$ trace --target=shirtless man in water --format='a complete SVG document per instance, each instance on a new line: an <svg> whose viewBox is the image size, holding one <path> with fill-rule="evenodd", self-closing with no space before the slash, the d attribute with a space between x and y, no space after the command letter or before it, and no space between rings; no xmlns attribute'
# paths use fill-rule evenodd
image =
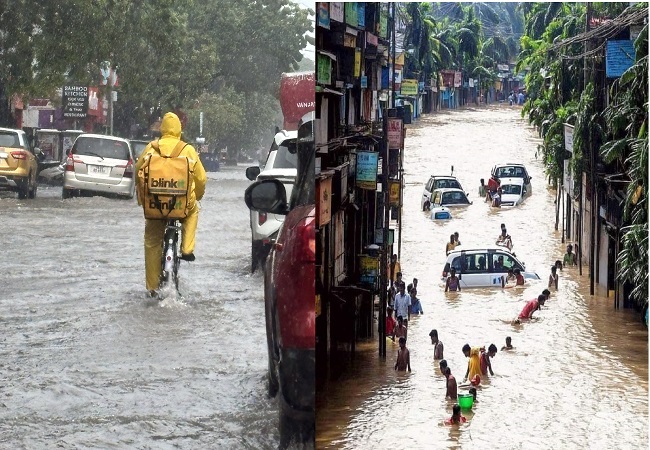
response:
<svg viewBox="0 0 650 450"><path fill-rule="evenodd" d="M409 351L406 347L406 339L403 337L399 337L399 343L400 347L398 351L397 358L394 368L399 371L404 371L408 369L409 372L411 372L410 359L410 355Z"/></svg>

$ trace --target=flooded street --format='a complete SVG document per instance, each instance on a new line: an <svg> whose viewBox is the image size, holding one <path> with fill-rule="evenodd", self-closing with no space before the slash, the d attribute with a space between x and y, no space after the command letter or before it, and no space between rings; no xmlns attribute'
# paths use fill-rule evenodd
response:
<svg viewBox="0 0 650 450"><path fill-rule="evenodd" d="M242 166L208 174L206 193L201 203L194 263L182 263L180 271L182 298L167 298L161 303L146 298L143 247L144 217L136 201L91 197L61 200L61 187L39 186L37 200L17 200L13 194L0 195L0 215L4 229L0 299L0 448L123 448L152 449L191 448L276 448L279 440L276 401L267 399L266 386L267 353L264 320L262 271L250 275L250 238L249 213L242 196L249 183Z"/></svg>
<svg viewBox="0 0 650 450"><path fill-rule="evenodd" d="M406 284L416 277L424 314L411 320L408 336L412 373L399 374L393 370L398 346L389 340L386 361L377 358L377 340L361 343L344 376L330 381L317 396L317 448L474 448L478 449L579 448L645 448L648 441L648 334L638 315L628 310L614 311L612 297L589 295L588 266L583 266L583 277L575 267L560 271L559 288L535 315L538 320L520 325L510 324L529 299L536 298L546 286L552 263L564 255L561 230L555 231L555 192L547 186L540 154L536 157L538 137L520 116L520 110L505 106L486 109L447 111L425 117L407 130L404 154L404 215L400 261ZM517 257L542 278L518 289L466 289L459 293L445 293L441 277L445 261L445 245L452 233L458 231L464 249L494 244L502 223L506 223ZM469 421L459 427L444 426L443 421L451 416L453 402L445 399L445 380L438 369L429 336L430 329L437 329L444 346L444 357L460 384L468 364L461 350L465 343L479 347L494 343L500 351L491 361L495 375L482 381L473 411L464 413ZM478 195L479 178L488 180L492 166L499 163L524 163L532 177L532 194L516 209L490 208ZM419 207L423 188L430 175L449 175L451 166L473 204L453 211L453 220L433 222ZM506 336L511 336L515 351L501 352Z"/></svg>

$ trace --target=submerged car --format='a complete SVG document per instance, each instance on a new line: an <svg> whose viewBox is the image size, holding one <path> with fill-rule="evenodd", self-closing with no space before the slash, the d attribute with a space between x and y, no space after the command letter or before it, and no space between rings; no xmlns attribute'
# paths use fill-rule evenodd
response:
<svg viewBox="0 0 650 450"><path fill-rule="evenodd" d="M421 208L423 211L426 210L425 206L431 203L431 199L433 191L440 189L453 188L462 190L462 186L454 176L438 176L432 175L426 184L422 195L421 204Z"/></svg>
<svg viewBox="0 0 650 450"><path fill-rule="evenodd" d="M133 198L135 193L134 164L133 155L129 141L118 137L93 134L82 134L76 140L66 160L62 194L63 199L86 193L113 194L128 198Z"/></svg>
<svg viewBox="0 0 650 450"><path fill-rule="evenodd" d="M511 178L518 178L522 179L526 188L528 193L531 193L531 181L532 177L528 173L524 165L515 163L507 163L505 164L495 165L490 173L498 178L502 184L504 179Z"/></svg>
<svg viewBox="0 0 650 450"><path fill-rule="evenodd" d="M451 268L455 269L456 274L460 281L461 288L484 287L503 287L507 273L509 269L519 269L524 279L535 280L541 279L535 271L526 271L525 264L517 259L506 247L495 247L455 250L449 253L442 274L442 281L446 280Z"/></svg>
<svg viewBox="0 0 650 450"><path fill-rule="evenodd" d="M449 209L445 207L435 207L431 209L431 214L430 216L431 220L448 220L452 218L452 217L451 213Z"/></svg>
<svg viewBox="0 0 650 450"><path fill-rule="evenodd" d="M466 193L461 189L455 189L447 188L445 189L440 189L434 190L429 208L431 209L442 206L449 207L466 206L472 204L468 199Z"/></svg>
<svg viewBox="0 0 650 450"><path fill-rule="evenodd" d="M0 128L0 190L5 190L17 192L20 199L35 198L37 190L38 161L36 157L30 149L27 139L26 133L22 130L6 128Z"/></svg>
<svg viewBox="0 0 650 450"><path fill-rule="evenodd" d="M502 178L501 181L500 187L502 191L500 205L503 206L517 206L522 203L527 192L526 186L523 178Z"/></svg>

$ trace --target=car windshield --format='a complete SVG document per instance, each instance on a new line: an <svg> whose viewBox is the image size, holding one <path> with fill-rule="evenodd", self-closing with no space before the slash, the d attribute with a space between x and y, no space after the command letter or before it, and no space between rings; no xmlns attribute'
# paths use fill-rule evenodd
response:
<svg viewBox="0 0 650 450"><path fill-rule="evenodd" d="M269 157L274 150L276 150L275 158L272 163L272 167L268 166L268 158L265 167L266 169L275 168L286 169L297 168L297 157L295 141L289 143L285 141L282 145L278 146L274 143L269 153Z"/></svg>
<svg viewBox="0 0 650 450"><path fill-rule="evenodd" d="M437 189L450 188L462 189L461 186L457 180L453 179L437 179L439 180L435 180L433 189Z"/></svg>
<svg viewBox="0 0 650 450"><path fill-rule="evenodd" d="M497 169L496 174L498 178L513 178L511 177L524 178L525 174L523 167L513 166L502 166Z"/></svg>
<svg viewBox="0 0 650 450"><path fill-rule="evenodd" d="M20 143L18 133L12 132L0 131L0 147L20 147Z"/></svg>
<svg viewBox="0 0 650 450"><path fill-rule="evenodd" d="M128 143L111 139L106 139L91 137L79 137L75 142L72 153L78 155L84 155L97 156L103 158L107 158L123 160L128 160L130 157Z"/></svg>
<svg viewBox="0 0 650 450"><path fill-rule="evenodd" d="M509 194L520 195L521 193L521 186L514 184L510 184L512 185L501 185L501 187L503 194Z"/></svg>
<svg viewBox="0 0 650 450"><path fill-rule="evenodd" d="M442 196L442 204L463 204L468 203L466 196L461 192L445 192Z"/></svg>

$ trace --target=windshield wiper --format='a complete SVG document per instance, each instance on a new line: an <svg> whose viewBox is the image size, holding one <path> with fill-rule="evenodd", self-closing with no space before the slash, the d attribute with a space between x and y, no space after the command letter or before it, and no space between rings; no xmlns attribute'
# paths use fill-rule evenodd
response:
<svg viewBox="0 0 650 450"><path fill-rule="evenodd" d="M101 158L102 162L104 160L104 159L105 158L100 155L96 153L92 152L87 152L84 154L95 156Z"/></svg>

